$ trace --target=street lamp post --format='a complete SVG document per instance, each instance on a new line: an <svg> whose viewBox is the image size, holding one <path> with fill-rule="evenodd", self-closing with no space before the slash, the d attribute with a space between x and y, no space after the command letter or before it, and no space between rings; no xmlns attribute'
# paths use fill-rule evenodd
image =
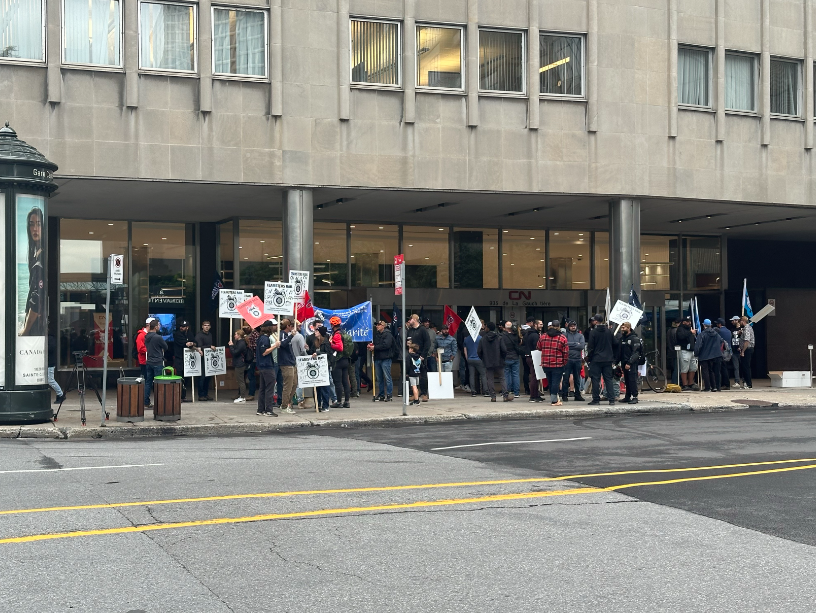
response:
<svg viewBox="0 0 816 613"><path fill-rule="evenodd" d="M0 267L0 288L4 288L4 304L0 306L0 423L47 422L53 415L47 374L48 298L48 255L47 200L57 187L52 178L57 167L33 147L19 139L7 121L0 131L0 252L4 257L4 265Z"/></svg>

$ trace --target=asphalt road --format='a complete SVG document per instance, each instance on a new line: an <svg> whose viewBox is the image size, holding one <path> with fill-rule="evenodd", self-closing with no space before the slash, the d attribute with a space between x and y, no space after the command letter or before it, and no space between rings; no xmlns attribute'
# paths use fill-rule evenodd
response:
<svg viewBox="0 0 816 613"><path fill-rule="evenodd" d="M816 418L808 411L787 410L561 421L474 422L465 424L228 438L74 442L34 440L0 440L0 611L184 612L264 611L812 611L816 565L813 526Z"/></svg>

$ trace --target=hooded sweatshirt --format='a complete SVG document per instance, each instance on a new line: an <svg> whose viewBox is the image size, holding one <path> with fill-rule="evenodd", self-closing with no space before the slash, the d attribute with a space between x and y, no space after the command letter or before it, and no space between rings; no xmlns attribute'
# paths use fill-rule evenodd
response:
<svg viewBox="0 0 816 613"><path fill-rule="evenodd" d="M499 336L496 331L489 330L482 338L477 350L478 355L481 359L486 369L504 368L506 354L507 352Z"/></svg>
<svg viewBox="0 0 816 613"><path fill-rule="evenodd" d="M569 350L569 360L580 360L582 357L582 352L586 344L584 335L576 328L575 332L571 332L568 327L566 334Z"/></svg>
<svg viewBox="0 0 816 613"><path fill-rule="evenodd" d="M724 341L718 332L711 327L706 327L697 338L694 351L700 361L704 361L722 357L722 351L721 347Z"/></svg>

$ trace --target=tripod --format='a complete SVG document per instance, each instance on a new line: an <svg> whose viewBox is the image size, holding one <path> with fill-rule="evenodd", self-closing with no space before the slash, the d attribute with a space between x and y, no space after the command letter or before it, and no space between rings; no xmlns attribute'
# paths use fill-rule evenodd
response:
<svg viewBox="0 0 816 613"><path fill-rule="evenodd" d="M66 388L63 394L63 399L60 403L53 419L56 422L65 397L71 389L72 379L76 378L77 389L79 393L80 401L80 413L82 426L86 426L86 409L85 405L86 383L86 370L83 359L87 352L83 351L72 352L74 359L74 366L68 380ZM87 377L87 383L94 392L101 406L102 404L102 399L91 377ZM106 419L110 416L106 411L105 417Z"/></svg>

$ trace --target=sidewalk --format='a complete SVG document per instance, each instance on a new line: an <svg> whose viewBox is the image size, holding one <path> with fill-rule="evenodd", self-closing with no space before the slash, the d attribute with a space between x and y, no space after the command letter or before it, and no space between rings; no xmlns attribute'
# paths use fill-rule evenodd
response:
<svg viewBox="0 0 816 613"><path fill-rule="evenodd" d="M101 408L93 393L87 403L87 426L81 426L79 402L76 390L70 393L60 412L58 422L17 426L0 426L0 438L45 438L68 439L118 438L169 436L213 436L328 427L369 427L479 420L491 420L592 417L601 415L728 411L745 409L751 406L778 407L816 407L816 389L792 389L770 388L769 380L759 380L752 390L741 389L714 393L691 392L654 394L650 391L643 392L637 405L617 403L611 407L605 400L598 406L590 406L585 402L567 401L560 407L552 407L547 396L544 403L530 404L526 395L511 402L490 402L489 398L477 397L458 391L455 400L435 401L407 407L408 416L402 416L401 397L389 403L372 402L370 394L351 400L351 409L333 409L327 413L316 413L311 402L311 409L299 409L295 415L281 414L277 417L257 416L255 403L232 404L234 392L221 395L220 402L183 403L181 420L176 422L161 422L152 420L152 409L146 410L144 422L126 423L116 421L116 393L107 395L110 420L101 428Z"/></svg>

